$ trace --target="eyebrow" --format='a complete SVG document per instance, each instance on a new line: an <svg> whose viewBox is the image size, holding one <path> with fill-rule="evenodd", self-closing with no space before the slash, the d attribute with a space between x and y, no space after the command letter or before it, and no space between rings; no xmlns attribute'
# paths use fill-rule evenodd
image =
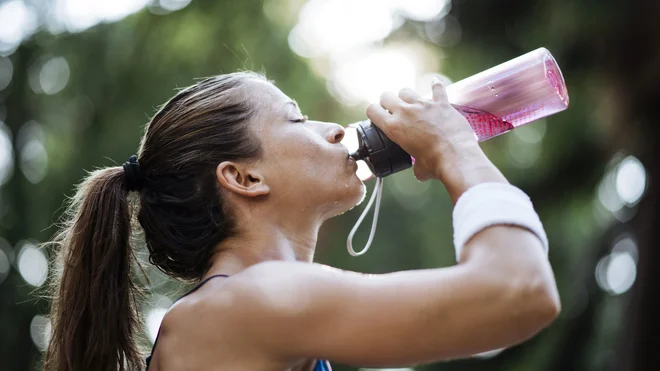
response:
<svg viewBox="0 0 660 371"><path fill-rule="evenodd" d="M296 109L300 110L300 108L298 104L295 100L293 100L286 102L285 106L286 105L293 105Z"/></svg>

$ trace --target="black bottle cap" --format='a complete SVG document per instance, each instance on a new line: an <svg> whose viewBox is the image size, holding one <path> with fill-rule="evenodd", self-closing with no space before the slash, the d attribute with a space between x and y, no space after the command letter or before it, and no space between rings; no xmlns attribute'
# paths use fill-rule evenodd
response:
<svg viewBox="0 0 660 371"><path fill-rule="evenodd" d="M386 135L369 120L365 120L356 124L359 146L358 150L350 155L354 160L364 160L367 164L374 175L381 178L406 169L412 166L412 161L410 155L399 146L388 138Z"/></svg>

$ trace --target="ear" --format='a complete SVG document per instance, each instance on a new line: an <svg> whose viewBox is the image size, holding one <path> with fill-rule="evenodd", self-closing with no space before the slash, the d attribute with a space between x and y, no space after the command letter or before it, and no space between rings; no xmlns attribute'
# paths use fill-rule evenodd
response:
<svg viewBox="0 0 660 371"><path fill-rule="evenodd" d="M226 161L219 164L216 169L216 177L223 187L230 191L246 197L255 197L265 195L270 192L269 186L264 182L264 178L256 170L250 170L245 167L230 161Z"/></svg>

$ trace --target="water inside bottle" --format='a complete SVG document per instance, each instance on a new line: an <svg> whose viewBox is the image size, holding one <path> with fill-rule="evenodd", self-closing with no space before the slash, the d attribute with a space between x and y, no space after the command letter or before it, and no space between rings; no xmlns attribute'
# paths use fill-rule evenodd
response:
<svg viewBox="0 0 660 371"><path fill-rule="evenodd" d="M493 137L506 133L514 128L513 124L488 112L468 107L457 105L453 105L468 121L475 135L476 139L480 142Z"/></svg>
<svg viewBox="0 0 660 371"><path fill-rule="evenodd" d="M476 139L480 142L505 133L515 128L513 124L488 112L468 107L457 105L451 105L464 116L470 125L474 133ZM413 165L415 164L415 158L411 156L411 160Z"/></svg>

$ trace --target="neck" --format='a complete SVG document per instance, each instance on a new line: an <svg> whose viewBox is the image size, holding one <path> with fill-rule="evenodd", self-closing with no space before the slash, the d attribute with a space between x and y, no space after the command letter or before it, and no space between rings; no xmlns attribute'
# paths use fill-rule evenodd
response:
<svg viewBox="0 0 660 371"><path fill-rule="evenodd" d="M262 262L274 260L312 262L317 242L318 232L322 222L298 224L295 227L269 223L265 220L252 220L248 222L244 221L238 225L246 225L250 228L240 228L236 235L220 243L216 248L216 252L211 259L211 267L204 278L217 274L233 275L251 266ZM269 220L283 220L275 218Z"/></svg>

